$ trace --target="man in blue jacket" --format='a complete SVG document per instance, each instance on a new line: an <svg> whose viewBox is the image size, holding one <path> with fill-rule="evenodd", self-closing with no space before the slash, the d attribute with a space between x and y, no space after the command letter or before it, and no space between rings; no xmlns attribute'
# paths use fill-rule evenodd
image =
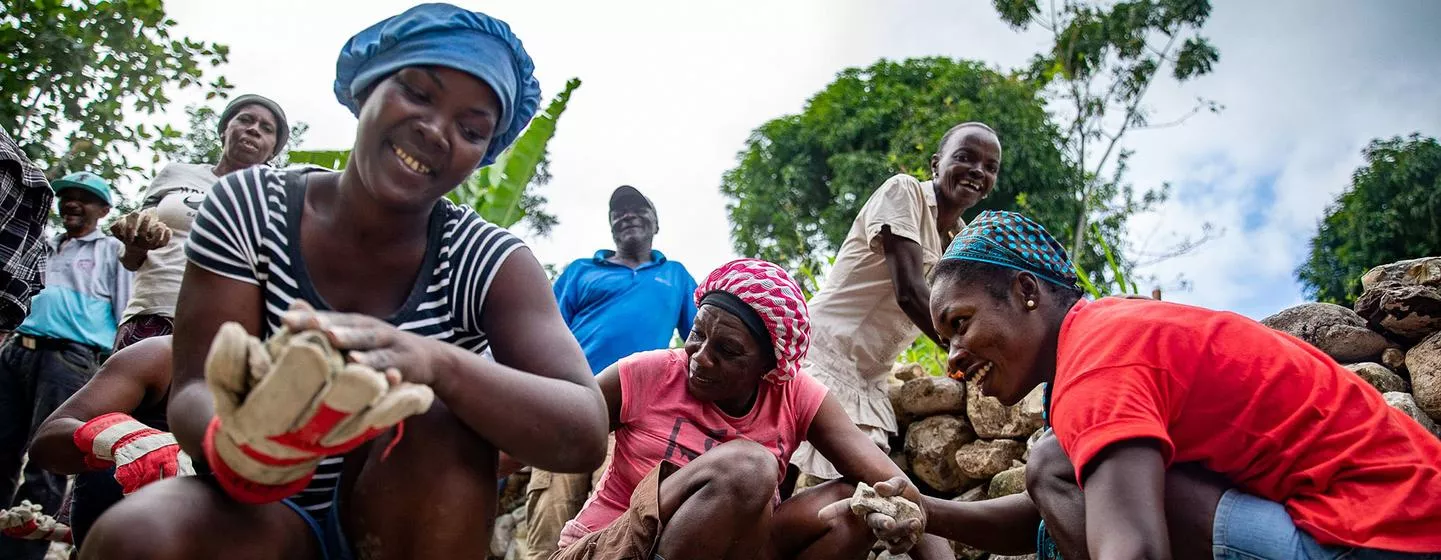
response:
<svg viewBox="0 0 1441 560"><path fill-rule="evenodd" d="M621 186L614 191L609 202L609 220L616 250L598 250L592 258L574 260L556 280L553 289L563 317L584 351L594 374L632 353L669 347L675 332L683 339L689 336L696 311L693 298L697 285L684 266L651 247L659 227L653 203L632 186ZM556 550L563 524L578 514L594 483L592 473L566 474L534 470L527 492L528 558L543 560ZM604 472L604 466L593 475Z"/></svg>

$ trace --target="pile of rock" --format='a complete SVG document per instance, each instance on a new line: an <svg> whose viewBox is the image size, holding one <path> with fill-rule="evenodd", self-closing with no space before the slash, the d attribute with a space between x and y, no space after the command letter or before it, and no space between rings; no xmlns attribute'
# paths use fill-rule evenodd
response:
<svg viewBox="0 0 1441 560"><path fill-rule="evenodd" d="M1309 303L1287 309L1262 321L1266 325L1289 333L1315 346L1356 373L1379 391L1390 405L1404 412L1434 434L1441 436L1441 326L1441 257L1430 257L1377 266L1362 277L1363 293L1352 309L1325 303Z"/></svg>

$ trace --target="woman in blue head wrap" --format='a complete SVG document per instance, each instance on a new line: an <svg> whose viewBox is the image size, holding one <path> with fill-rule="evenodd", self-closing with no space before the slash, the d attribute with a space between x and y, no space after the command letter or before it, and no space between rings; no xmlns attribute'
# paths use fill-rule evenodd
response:
<svg viewBox="0 0 1441 560"><path fill-rule="evenodd" d="M158 482L124 500L98 521L82 554L98 558L351 558L352 550L367 558L461 558L488 549L496 505L496 460L500 448L523 463L558 472L588 472L600 466L605 454L607 412L583 354L561 319L542 267L518 238L443 197L512 142L534 114L540 98L531 60L508 26L500 20L444 4L424 4L373 25L347 41L337 63L336 96L359 120L351 157L342 171L252 169L223 178L201 208L187 252L189 260L177 307L170 427L201 475ZM256 364L257 349L225 350L239 325L241 338L316 329L356 367L288 360L282 350L268 349L274 365ZM289 379L295 390L263 392L271 378Z"/></svg>
<svg viewBox="0 0 1441 560"><path fill-rule="evenodd" d="M1441 549L1441 441L1404 413L1389 406L1378 390L1319 350L1298 339L1236 314L1136 297L1082 300L1075 273L1062 246L1034 221L1013 212L984 212L957 236L934 271L930 304L931 319L946 348L951 373L1010 406L1039 391L1049 431L1037 441L1026 464L1026 492L971 504L928 499L929 532L994 552L1072 558L1436 558Z"/></svg>

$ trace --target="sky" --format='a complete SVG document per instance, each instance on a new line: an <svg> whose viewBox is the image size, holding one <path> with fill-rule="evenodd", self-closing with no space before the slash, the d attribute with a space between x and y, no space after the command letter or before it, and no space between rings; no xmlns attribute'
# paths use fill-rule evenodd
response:
<svg viewBox="0 0 1441 560"><path fill-rule="evenodd" d="M457 1L458 5L506 19L531 53L547 100L572 76L582 80L549 145L553 180L541 190L560 223L546 239L520 230L542 263L562 265L612 246L606 216L609 193L620 184L634 185L654 201L661 226L654 245L700 278L734 256L719 184L751 131L768 120L797 112L844 68L866 66L880 59L938 56L979 60L1001 71L1019 66L1048 45L1044 31L1016 31L999 20L988 1L733 0L726 2L601 1ZM1132 133L1129 180L1139 188L1172 184L1172 198L1155 211L1133 218L1129 235L1138 252L1159 253L1210 224L1219 234L1190 253L1144 266L1140 273L1155 277L1167 300L1238 312L1258 319L1304 300L1294 276L1321 215L1363 161L1361 151L1372 138L1411 134L1441 135L1441 33L1441 2L1420 0L1216 1L1204 31L1221 53L1213 73L1185 83L1159 82L1146 97L1159 122L1186 113L1199 96L1222 103L1224 111L1197 115L1180 126ZM165 5L179 35L230 45L230 61L219 69L240 93L261 93L281 103L291 120L310 124L302 149L349 148L356 121L332 95L335 56L350 35L414 4L373 0L250 0L242 4L172 0ZM203 92L188 91L174 96L177 118L186 103L199 101Z"/></svg>

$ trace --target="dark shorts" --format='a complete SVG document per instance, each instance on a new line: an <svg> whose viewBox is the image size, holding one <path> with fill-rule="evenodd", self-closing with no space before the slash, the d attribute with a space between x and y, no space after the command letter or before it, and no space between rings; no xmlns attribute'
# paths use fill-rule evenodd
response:
<svg viewBox="0 0 1441 560"><path fill-rule="evenodd" d="M113 351L117 352L127 346L148 338L173 334L173 318L160 315L148 314L135 315L127 320L118 327Z"/></svg>
<svg viewBox="0 0 1441 560"><path fill-rule="evenodd" d="M306 524L318 541L322 560L354 560L355 557L339 520L340 506L339 484L332 495L332 503L322 518L318 518L289 499L281 502L292 509Z"/></svg>
<svg viewBox="0 0 1441 560"><path fill-rule="evenodd" d="M674 464L665 461L651 470L637 485L631 496L630 508L605 528L590 534L551 555L549 560L651 560L659 558L656 550L663 527L659 509L659 487L662 481L680 468Z"/></svg>

